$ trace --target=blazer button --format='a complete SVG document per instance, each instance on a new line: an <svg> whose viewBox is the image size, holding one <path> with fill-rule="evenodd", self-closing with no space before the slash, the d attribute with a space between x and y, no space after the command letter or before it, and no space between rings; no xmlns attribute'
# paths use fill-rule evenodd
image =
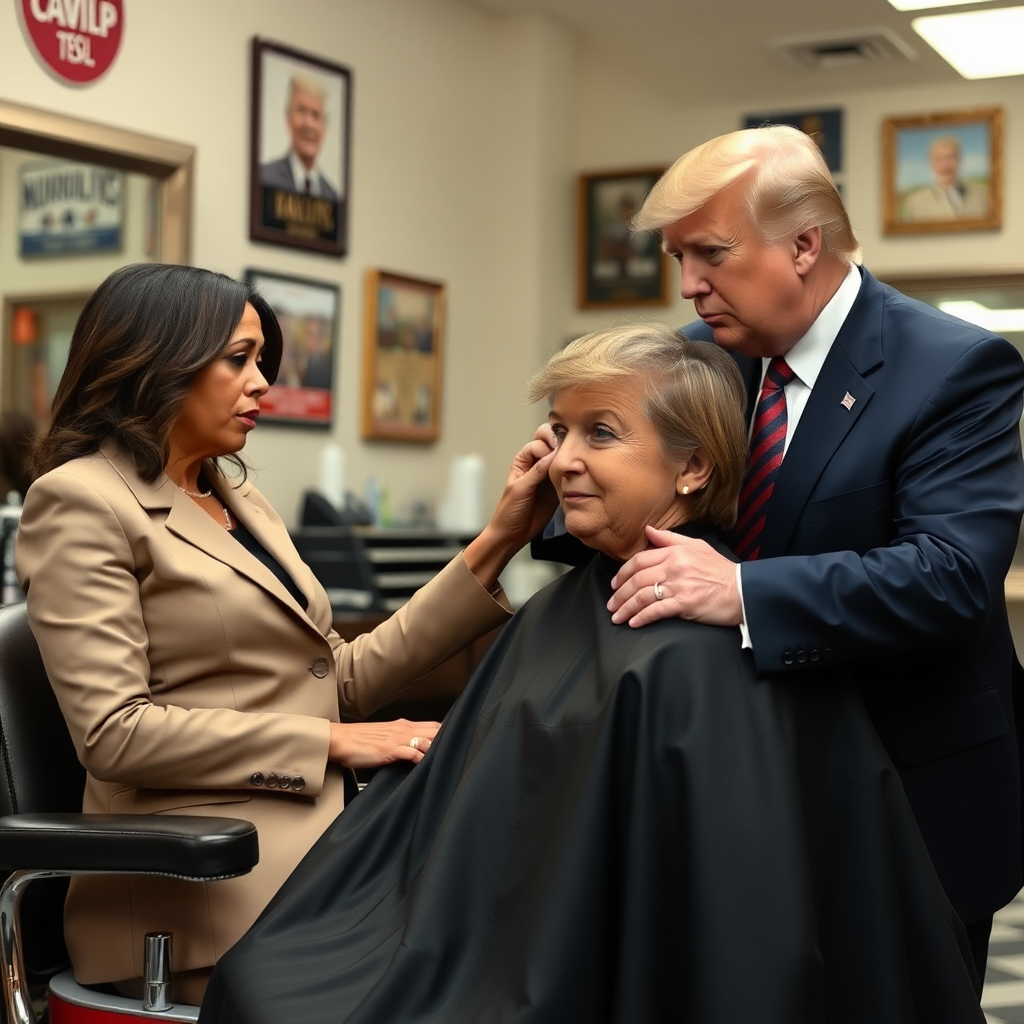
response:
<svg viewBox="0 0 1024 1024"><path fill-rule="evenodd" d="M305 788L306 782L304 778L300 776L296 776L291 783L293 791L298 792Z"/></svg>
<svg viewBox="0 0 1024 1024"><path fill-rule="evenodd" d="M813 663L817 662L821 659L821 655L818 649L811 649L810 654L810 661Z"/></svg>
<svg viewBox="0 0 1024 1024"><path fill-rule="evenodd" d="M784 665L789 666L794 665L794 655L791 650L787 650L783 652L781 660Z"/></svg>
<svg viewBox="0 0 1024 1024"><path fill-rule="evenodd" d="M274 773L270 773L267 777L266 782L267 788L277 788L279 781L278 776Z"/></svg>
<svg viewBox="0 0 1024 1024"><path fill-rule="evenodd" d="M322 679L327 676L329 668L327 660L323 658L318 658L311 664L309 671L317 678Z"/></svg>
<svg viewBox="0 0 1024 1024"><path fill-rule="evenodd" d="M255 772L250 777L250 783L254 786L258 787L263 785L265 780L263 774L259 772Z"/></svg>
<svg viewBox="0 0 1024 1024"><path fill-rule="evenodd" d="M284 790L291 788L292 781L291 777L287 776L282 776L279 782L280 788Z"/></svg>
<svg viewBox="0 0 1024 1024"><path fill-rule="evenodd" d="M803 664L807 662L808 656L806 650L800 649L797 653L796 659L799 664Z"/></svg>
<svg viewBox="0 0 1024 1024"><path fill-rule="evenodd" d="M822 653L824 660L832 660L834 656L834 651L830 648L825 648Z"/></svg>

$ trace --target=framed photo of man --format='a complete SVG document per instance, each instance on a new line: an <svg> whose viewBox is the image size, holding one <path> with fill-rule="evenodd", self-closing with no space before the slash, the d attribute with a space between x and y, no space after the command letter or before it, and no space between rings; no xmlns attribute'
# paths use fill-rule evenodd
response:
<svg viewBox="0 0 1024 1024"><path fill-rule="evenodd" d="M277 379L260 401L261 422L316 427L331 426L334 407L334 371L340 313L340 290L338 285L249 268L244 276L260 293L273 310L280 324L282 336L282 357Z"/></svg>
<svg viewBox="0 0 1024 1024"><path fill-rule="evenodd" d="M347 254L348 238L351 72L343 66L257 37L252 40L252 99L250 197L250 235L252 239L339 256Z"/></svg>
<svg viewBox="0 0 1024 1024"><path fill-rule="evenodd" d="M742 127L746 129L763 127L769 125L786 125L797 128L815 141L827 165L837 189L842 197L845 185L845 174L843 162L843 130L844 112L842 108L824 108L791 112L743 115Z"/></svg>
<svg viewBox="0 0 1024 1024"><path fill-rule="evenodd" d="M362 436L367 439L430 442L437 440L440 434L442 367L445 312L445 288L443 284L371 268L366 275L363 368Z"/></svg>
<svg viewBox="0 0 1024 1024"><path fill-rule="evenodd" d="M665 169L659 167L580 175L578 190L578 307L596 308L667 305L670 300L670 263L660 248L660 236L655 232L631 234L629 221Z"/></svg>
<svg viewBox="0 0 1024 1024"><path fill-rule="evenodd" d="M1002 224L1003 150L1003 108L986 108L962 111L890 118L883 125L883 191L884 205L883 232L888 235L900 235L999 229Z"/></svg>

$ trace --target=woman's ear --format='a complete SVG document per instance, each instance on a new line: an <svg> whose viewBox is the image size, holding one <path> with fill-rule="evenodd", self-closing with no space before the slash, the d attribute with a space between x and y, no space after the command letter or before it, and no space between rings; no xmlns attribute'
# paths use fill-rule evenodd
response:
<svg viewBox="0 0 1024 1024"><path fill-rule="evenodd" d="M683 495L691 494L702 489L707 483L714 469L714 464L703 450L698 449L692 455L677 477L676 484L677 493Z"/></svg>

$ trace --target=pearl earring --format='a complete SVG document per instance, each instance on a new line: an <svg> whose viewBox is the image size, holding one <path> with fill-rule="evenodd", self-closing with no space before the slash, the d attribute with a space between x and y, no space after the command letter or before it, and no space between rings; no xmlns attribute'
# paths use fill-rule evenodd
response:
<svg viewBox="0 0 1024 1024"><path fill-rule="evenodd" d="M689 487L688 485L684 485L682 492L683 496L688 495L689 491Z"/></svg>

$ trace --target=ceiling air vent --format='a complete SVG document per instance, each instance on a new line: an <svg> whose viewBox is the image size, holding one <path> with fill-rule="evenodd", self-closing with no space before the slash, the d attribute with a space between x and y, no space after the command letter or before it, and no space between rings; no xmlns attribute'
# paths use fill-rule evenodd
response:
<svg viewBox="0 0 1024 1024"><path fill-rule="evenodd" d="M901 63L916 59L916 52L896 34L886 27L844 30L832 33L820 33L779 37L768 40L767 44L792 66L805 70L827 70L858 67L888 63Z"/></svg>

